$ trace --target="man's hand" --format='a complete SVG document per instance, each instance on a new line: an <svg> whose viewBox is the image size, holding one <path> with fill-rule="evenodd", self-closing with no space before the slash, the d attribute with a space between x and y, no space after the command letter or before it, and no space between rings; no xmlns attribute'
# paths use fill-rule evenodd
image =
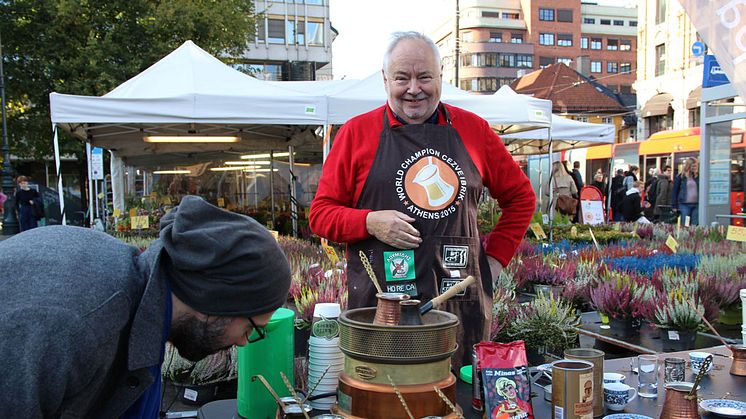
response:
<svg viewBox="0 0 746 419"><path fill-rule="evenodd" d="M503 267L499 261L498 261L494 258L488 255L487 258L491 273L493 283L497 278L500 272L502 271Z"/></svg>
<svg viewBox="0 0 746 419"><path fill-rule="evenodd" d="M419 231L410 224L415 221L415 219L395 210L383 210L370 212L366 218L366 226L368 233L375 237L382 242L394 247L401 249L408 249L417 248L422 241Z"/></svg>

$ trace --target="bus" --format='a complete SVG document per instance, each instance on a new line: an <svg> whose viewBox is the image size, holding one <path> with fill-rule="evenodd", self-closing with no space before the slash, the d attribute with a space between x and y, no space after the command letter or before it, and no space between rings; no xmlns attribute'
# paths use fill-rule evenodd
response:
<svg viewBox="0 0 746 419"><path fill-rule="evenodd" d="M621 167L626 170L630 164L636 164L640 169L640 179L645 181L651 169L661 169L667 165L673 167L674 177L678 174L685 160L690 157L699 158L700 144L700 127L694 127L681 130L660 131L650 136L648 140L636 142L589 147L585 153L586 167L586 179L592 179L598 169L607 174L610 180L617 168ZM731 138L730 211L732 215L744 213L744 189L746 183L744 165L746 158L746 132L742 129L733 128ZM744 219L732 219L732 225L744 226Z"/></svg>

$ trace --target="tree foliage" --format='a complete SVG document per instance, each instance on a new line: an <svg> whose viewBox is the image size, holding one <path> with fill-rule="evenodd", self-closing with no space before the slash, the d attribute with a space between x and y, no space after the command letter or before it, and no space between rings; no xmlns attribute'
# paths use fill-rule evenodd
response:
<svg viewBox="0 0 746 419"><path fill-rule="evenodd" d="M10 144L12 153L24 157L41 158L52 154L49 97L50 92L98 96L106 93L151 65L187 40L191 40L211 54L226 57L237 57L247 48L247 39L254 35L256 15L252 0L0 0L0 34L2 41ZM64 153L82 150L79 142L67 141L61 144Z"/></svg>

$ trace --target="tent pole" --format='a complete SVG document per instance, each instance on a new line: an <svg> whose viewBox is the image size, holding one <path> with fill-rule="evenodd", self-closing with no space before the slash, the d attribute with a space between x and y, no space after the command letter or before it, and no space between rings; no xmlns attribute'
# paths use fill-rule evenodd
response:
<svg viewBox="0 0 746 419"><path fill-rule="evenodd" d="M553 175L552 161L553 157L553 144L551 136L551 128L552 127L548 128L549 148L549 171L550 171L548 187L549 191L549 238L550 242L553 242L553 231L554 209L555 205L553 200L554 196L554 192L552 186L551 188L551 183Z"/></svg>
<svg viewBox="0 0 746 419"><path fill-rule="evenodd" d="M606 210L606 215L607 221L609 224L612 220L611 215L611 196L612 186L611 184L613 172L613 155L609 160L607 175L607 195L606 199L607 203Z"/></svg>
<svg viewBox="0 0 746 419"><path fill-rule="evenodd" d="M61 170L60 152L58 136L58 129L55 123L53 127L53 133L54 153L56 168L57 182L58 196L60 207L61 224L66 226L65 208L63 186Z"/></svg>
<svg viewBox="0 0 746 419"><path fill-rule="evenodd" d="M85 147L86 148L87 166L87 171L88 203L89 227L92 227L94 218L93 209L93 193L92 176L91 169L92 171L91 162L91 144L87 141Z"/></svg>
<svg viewBox="0 0 746 419"><path fill-rule="evenodd" d="M120 158L112 151L110 151L110 158L111 156L110 165L112 189L113 206L114 210L118 209L120 215L124 213L124 198L125 194L124 181L124 164L121 158Z"/></svg>
<svg viewBox="0 0 746 419"><path fill-rule="evenodd" d="M296 186L296 182L294 160L294 146L290 145L288 146L289 158L290 180L290 197L291 209L292 231L293 237L298 237L298 210L297 205Z"/></svg>
<svg viewBox="0 0 746 419"><path fill-rule="evenodd" d="M270 152L270 169L269 173L270 187L270 197L271 213L272 229L277 231L277 227L275 224L275 211L274 188L274 164L273 149Z"/></svg>
<svg viewBox="0 0 746 419"><path fill-rule="evenodd" d="M322 144L323 152L323 161L322 163L326 161L327 158L330 151L331 143L330 145L330 140L331 126L329 125L323 125L323 146Z"/></svg>

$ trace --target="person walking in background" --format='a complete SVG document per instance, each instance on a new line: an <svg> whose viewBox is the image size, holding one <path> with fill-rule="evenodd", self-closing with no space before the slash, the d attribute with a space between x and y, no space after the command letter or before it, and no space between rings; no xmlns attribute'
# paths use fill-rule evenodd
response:
<svg viewBox="0 0 746 419"><path fill-rule="evenodd" d="M645 180L643 201L644 213L648 219L653 220L654 218L654 211L656 200L657 191L656 186L660 172L657 168L650 168L646 180Z"/></svg>
<svg viewBox="0 0 746 419"><path fill-rule="evenodd" d="M661 173L657 177L658 179L655 184L655 191L650 191L655 193L655 201L653 213L655 221L663 220L671 211L672 183L671 179L672 169L670 165L666 165Z"/></svg>
<svg viewBox="0 0 746 419"><path fill-rule="evenodd" d="M15 195L15 203L19 216L20 231L23 232L37 227L37 211L40 210L34 206L41 206L40 195L36 190L30 188L28 182L28 178L22 175L17 177L18 190L17 188Z"/></svg>
<svg viewBox="0 0 746 419"><path fill-rule="evenodd" d="M579 169L580 169L580 162L576 161L573 164L572 176L575 182L577 190L580 191L584 185L583 179Z"/></svg>
<svg viewBox="0 0 746 419"><path fill-rule="evenodd" d="M608 194L605 174L603 173L601 169L598 169L594 176L592 181L591 186L598 188L604 197Z"/></svg>
<svg viewBox="0 0 746 419"><path fill-rule="evenodd" d="M8 198L1 190L0 192L0 217L1 219L4 214L4 205Z"/></svg>
<svg viewBox="0 0 746 419"><path fill-rule="evenodd" d="M550 176L543 188L545 197L549 198L550 192L550 187L553 192L552 200L548 206L547 213L554 217L555 208L565 215L574 216L575 214L570 209L569 205L560 202L571 201L567 198L574 198L579 193L574 180L561 162L554 162L552 166L552 171Z"/></svg>
<svg viewBox="0 0 746 419"><path fill-rule="evenodd" d="M644 186L644 182L640 181L635 181L632 187L627 191L622 204L622 212L624 216L624 220L628 222L639 222L648 223L650 222L643 214L642 198L640 190Z"/></svg>
<svg viewBox="0 0 746 419"><path fill-rule="evenodd" d="M639 167L635 165L630 165L629 170L625 175L624 181L624 185L627 190L631 189L634 185L634 184L638 179Z"/></svg>
<svg viewBox="0 0 746 419"><path fill-rule="evenodd" d="M698 173L699 166L696 158L690 157L685 162L681 172L674 180L672 202L673 207L677 209L681 216L681 222L685 222L686 217L690 216L690 225L698 225L699 178Z"/></svg>
<svg viewBox="0 0 746 419"><path fill-rule="evenodd" d="M612 221L622 221L624 220L621 207L626 192L626 188L624 184L624 171L621 169L617 169L616 174L611 181L611 199L612 217Z"/></svg>

